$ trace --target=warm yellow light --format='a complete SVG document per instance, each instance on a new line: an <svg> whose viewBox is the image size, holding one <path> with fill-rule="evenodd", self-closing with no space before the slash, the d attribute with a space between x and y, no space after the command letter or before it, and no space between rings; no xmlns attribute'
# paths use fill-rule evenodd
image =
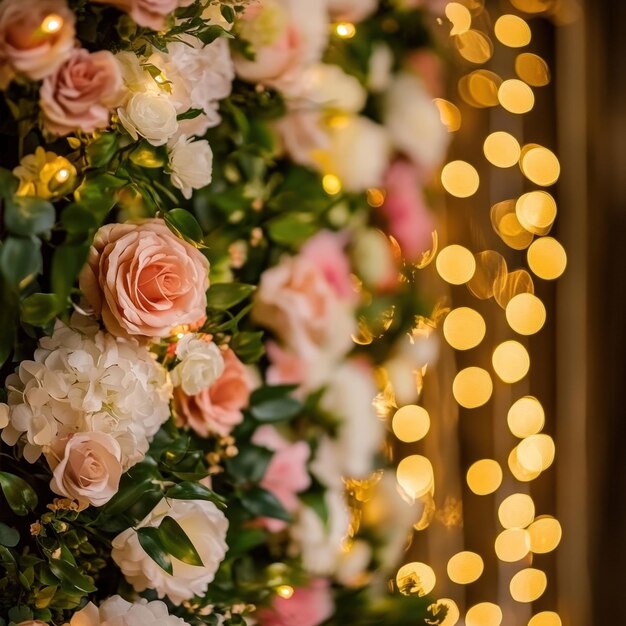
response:
<svg viewBox="0 0 626 626"><path fill-rule="evenodd" d="M526 603L535 601L543 594L547 586L547 579L546 575L543 571L533 568L526 568L514 575L510 583L510 593L514 600Z"/></svg>
<svg viewBox="0 0 626 626"><path fill-rule="evenodd" d="M447 566L447 574L451 581L458 584L469 584L475 582L482 575L484 568L483 558L476 553L469 551L464 551L458 553L449 559Z"/></svg>
<svg viewBox="0 0 626 626"><path fill-rule="evenodd" d="M537 453L541 460L541 469L546 470L553 463L555 456L555 447L554 440L548 434L535 434L523 439L518 446L518 458L523 466L529 466L533 463L530 459L536 458Z"/></svg>
<svg viewBox="0 0 626 626"><path fill-rule="evenodd" d="M467 611L465 619L465 626L501 626L503 616L502 611L498 605L487 602L483 602L473 606Z"/></svg>
<svg viewBox="0 0 626 626"><path fill-rule="evenodd" d="M507 245L513 249L520 250L527 248L533 240L533 234L527 231L518 220L515 209L517 203L513 200L505 200L492 205L490 212L490 218L494 230Z"/></svg>
<svg viewBox="0 0 626 626"><path fill-rule="evenodd" d="M46 16L42 22L40 28L44 33L49 34L54 34L58 32L62 29L64 22L63 18L59 15L53 13Z"/></svg>
<svg viewBox="0 0 626 626"><path fill-rule="evenodd" d="M524 146L520 160L520 167L524 175L532 182L540 186L546 187L554 184L558 180L560 173L560 164L555 154L550 150L542 146L535 144Z"/></svg>
<svg viewBox="0 0 626 626"><path fill-rule="evenodd" d="M498 511L498 516L500 522L504 529L519 528L525 528L531 524L535 516L535 506L531 497L525 494L517 493L504 499L500 505Z"/></svg>
<svg viewBox="0 0 626 626"><path fill-rule="evenodd" d="M533 553L538 554L548 553L556 549L560 542L562 535L562 529L558 520L550 516L543 516L538 518L528 527L528 531L530 538L530 548Z"/></svg>
<svg viewBox="0 0 626 626"><path fill-rule="evenodd" d="M512 113L517 114L523 114L529 112L533 108L535 100L534 95L530 87L525 83L517 79L508 79L501 84L498 91L498 99L503 108Z"/></svg>
<svg viewBox="0 0 626 626"><path fill-rule="evenodd" d="M435 98L433 101L437 107L440 115L441 122L446 127L449 132L454 132L460 129L462 121L461 112L457 106L447 100L440 98Z"/></svg>
<svg viewBox="0 0 626 626"><path fill-rule="evenodd" d="M517 445L508 456L508 465L511 472L514 477L521 482L529 482L535 479L541 474L542 468L542 460L538 450L532 451L524 456L524 464L520 461L519 454L519 449Z"/></svg>
<svg viewBox="0 0 626 626"><path fill-rule="evenodd" d="M530 357L525 347L520 343L513 340L509 340L504 342L497 346L492 355L492 362L495 372L503 382L511 384L517 382L526 376L530 367Z"/></svg>
<svg viewBox="0 0 626 626"><path fill-rule="evenodd" d="M545 235L551 227L556 217L557 211L557 206L555 200L549 193L542 191L532 191L521 196L517 201L515 207L516 214L523 227L530 232L540 235Z"/></svg>
<svg viewBox="0 0 626 626"><path fill-rule="evenodd" d="M519 159L521 151L519 143L511 134L501 131L496 131L488 136L485 140L483 147L484 154L488 161L497 167L506 168L516 165Z"/></svg>
<svg viewBox="0 0 626 626"><path fill-rule="evenodd" d="M323 187L326 193L330 195L336 195L341 191L342 187L340 179L336 175L328 174L323 177L322 181Z"/></svg>
<svg viewBox="0 0 626 626"><path fill-rule="evenodd" d="M558 614L554 612L550 611L544 611L539 613L532 617L528 623L528 626L562 626L562 622Z"/></svg>
<svg viewBox="0 0 626 626"><path fill-rule="evenodd" d="M425 437L429 430L430 426L430 418L428 412L422 407L415 405L408 405L399 409L395 414L392 421L392 428L394 433L398 439L404 442L415 442Z"/></svg>
<svg viewBox="0 0 626 626"><path fill-rule="evenodd" d="M58 182L64 182L69 178L70 174L70 170L66 168L61 168L56 174L56 178Z"/></svg>
<svg viewBox="0 0 626 626"><path fill-rule="evenodd" d="M534 293L534 284L532 278L528 272L520 269L510 272L501 280L494 284L494 299L504 310L512 298L520 293Z"/></svg>
<svg viewBox="0 0 626 626"><path fill-rule="evenodd" d="M540 432L545 424L545 415L543 407L537 399L531 396L525 396L516 401L509 410L507 420L509 428L513 435L519 438L525 438Z"/></svg>
<svg viewBox="0 0 626 626"><path fill-rule="evenodd" d="M430 566L420 562L411 562L401 567L398 571L396 577L397 588L405 595L414 595L423 596L428 594L434 589L436 582L436 578L434 572Z"/></svg>
<svg viewBox="0 0 626 626"><path fill-rule="evenodd" d="M479 187L480 181L478 173L472 165L462 160L457 160L447 163L444 167L441 173L441 181L444 188L447 192L456 197L463 198L469 197L476 193Z"/></svg>
<svg viewBox="0 0 626 626"><path fill-rule="evenodd" d="M294 588L288 585L282 585L276 588L276 593L281 597L288 600L289 599L293 596L294 592Z"/></svg>
<svg viewBox="0 0 626 626"><path fill-rule="evenodd" d="M493 384L489 373L484 369L477 367L469 367L459 371L453 382L453 395L458 404L465 408L476 408L481 406L488 402L493 392Z"/></svg>
<svg viewBox="0 0 626 626"><path fill-rule="evenodd" d="M481 459L470 466L467 472L466 478L468 486L472 492L478 495L487 495L496 491L499 487L502 481L503 475L502 470L497 461L490 459Z"/></svg>
<svg viewBox="0 0 626 626"><path fill-rule="evenodd" d="M466 60L475 64L481 64L487 62L491 57L493 53L493 44L486 34L477 30L472 29L457 35L452 38L455 45L460 55Z"/></svg>
<svg viewBox="0 0 626 626"><path fill-rule="evenodd" d="M503 256L494 250L485 250L475 255L476 263L476 270L471 280L467 283L467 287L475 297L482 300L490 298L494 296L494 287L506 281L508 273L507 265Z"/></svg>
<svg viewBox="0 0 626 626"><path fill-rule="evenodd" d="M532 35L530 27L525 20L515 15L507 14L500 17L495 23L494 30L496 37L503 45L514 48L524 47L530 43Z"/></svg>
<svg viewBox="0 0 626 626"><path fill-rule="evenodd" d="M474 274L476 267L476 262L473 254L467 248L454 244L441 249L436 259L436 269L440 276L447 282L451 284L458 285L468 282Z"/></svg>
<svg viewBox="0 0 626 626"><path fill-rule="evenodd" d="M527 556L530 550L531 540L528 531L520 528L512 528L502 531L497 537L495 543L495 551L497 556L501 561L508 562L516 562Z"/></svg>
<svg viewBox="0 0 626 626"><path fill-rule="evenodd" d="M449 2L445 8L445 15L452 24L452 28L449 35L458 35L467 31L471 28L471 22L472 20L470 12L465 6L457 2Z"/></svg>
<svg viewBox="0 0 626 626"><path fill-rule="evenodd" d="M184 338L185 334L186 333L179 332L181 333L177 333L177 335L176 335L178 340L180 340Z"/></svg>
<svg viewBox="0 0 626 626"><path fill-rule="evenodd" d="M552 8L555 3L555 0L511 0L511 4L516 8L521 11L532 14L545 12Z"/></svg>
<svg viewBox="0 0 626 626"><path fill-rule="evenodd" d="M528 443L530 438L524 440L516 447L515 452L518 461L521 467L534 477L538 476L540 472L544 469L544 459L538 446ZM531 480L532 478L527 479Z"/></svg>
<svg viewBox="0 0 626 626"><path fill-rule="evenodd" d="M546 310L544 304L535 294L525 293L515 295L508 303L506 309L506 319L512 329L516 332L523 335L531 335L536 333L542 328L545 323L546 317Z"/></svg>
<svg viewBox="0 0 626 626"><path fill-rule="evenodd" d="M567 255L562 245L555 239L551 237L543 237L534 241L529 248L527 252L527 258L530 269L537 277L547 280L552 280L561 276L566 269L567 261Z"/></svg>
<svg viewBox="0 0 626 626"><path fill-rule="evenodd" d="M343 22L336 24L335 29L336 34L341 38L345 39L349 39L354 37L356 33L356 28L354 24L349 22Z"/></svg>
<svg viewBox="0 0 626 626"><path fill-rule="evenodd" d="M376 188L372 188L367 190L367 201L370 206L375 207L379 207L383 205L385 201L385 192L381 189Z"/></svg>
<svg viewBox="0 0 626 626"><path fill-rule="evenodd" d="M519 78L528 84L535 87L540 87L549 84L550 80L550 70L545 60L535 54L529 53L522 53L517 56L515 63L515 70Z"/></svg>
<svg viewBox="0 0 626 626"><path fill-rule="evenodd" d="M429 609L434 616L437 617L439 611L438 607L444 606L447 609L446 616L442 622L440 622L439 626L455 626L458 622L460 618L460 612L458 606L454 600L447 598L442 598L437 600L436 604L430 605Z"/></svg>
<svg viewBox="0 0 626 626"><path fill-rule="evenodd" d="M494 107L499 104L498 95L498 89L502 82L502 78L498 75L488 70L480 69L474 71L460 79L458 85L459 93L464 100L472 106L479 108Z"/></svg>
<svg viewBox="0 0 626 626"><path fill-rule="evenodd" d="M408 496L416 499L423 496L430 491L433 485L434 476L432 466L430 462L426 457L419 455L411 455L401 460L396 470L397 480L399 484Z"/></svg>
<svg viewBox="0 0 626 626"><path fill-rule="evenodd" d="M443 324L443 333L446 340L452 347L458 350L467 350L475 347L480 344L484 337L486 332L486 325L482 316L476 310L466 307L459 307L451 311L446 317Z"/></svg>

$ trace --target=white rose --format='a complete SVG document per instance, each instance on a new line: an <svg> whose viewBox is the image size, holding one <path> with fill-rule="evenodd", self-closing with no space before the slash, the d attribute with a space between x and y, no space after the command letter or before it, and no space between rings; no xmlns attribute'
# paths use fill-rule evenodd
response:
<svg viewBox="0 0 626 626"><path fill-rule="evenodd" d="M328 4L329 10L333 19L355 22L359 22L375 12L378 6L378 0L328 0Z"/></svg>
<svg viewBox="0 0 626 626"><path fill-rule="evenodd" d="M344 540L348 535L350 516L342 491L336 490L328 490L325 495L325 502L329 520L325 523L313 508L303 506L298 513L295 522L291 528L291 553L300 554L305 570L315 576L325 576L333 574L338 567L342 552L342 547Z"/></svg>
<svg viewBox="0 0 626 626"><path fill-rule="evenodd" d="M178 522L193 544L202 561L202 566L187 565L172 556L173 574L171 575L161 569L141 547L135 528L129 528L116 537L112 543L112 557L134 589L138 592L154 588L159 598L167 596L176 606L196 595L204 595L228 549L225 539L228 527L228 522L225 516L212 502L202 501L170 500L162 499L153 510L137 527L158 527L165 516L169 516Z"/></svg>
<svg viewBox="0 0 626 626"><path fill-rule="evenodd" d="M183 195L187 200L191 198L193 189L200 189L210 184L212 179L212 173L213 153L207 140L192 141L182 134L171 148L169 156L169 166L171 170L171 180L173 185L182 191Z"/></svg>
<svg viewBox="0 0 626 626"><path fill-rule="evenodd" d="M347 552L343 551L340 557L336 573L337 580L344 586L358 586L362 584L363 580L362 578L367 569L372 558L372 548L368 542L363 540L356 540L352 544Z"/></svg>
<svg viewBox="0 0 626 626"><path fill-rule="evenodd" d="M438 110L431 97L425 89L420 79L408 73L401 73L394 80L387 92L385 103L384 123L395 146L410 157L417 165L426 170L430 170L436 167L443 161L449 141L449 133L441 121Z"/></svg>
<svg viewBox="0 0 626 626"><path fill-rule="evenodd" d="M209 387L223 374L225 365L223 355L215 343L206 341L202 339L198 339L196 335L190 333L186 335L178 342L176 353L181 362L171 371L171 379L174 386L180 386L186 395L192 396Z"/></svg>
<svg viewBox="0 0 626 626"><path fill-rule="evenodd" d="M376 42L373 47L369 62L367 82L369 89L375 93L379 93L385 91L388 87L392 79L392 74L394 59L393 54L389 46L386 43Z"/></svg>
<svg viewBox="0 0 626 626"><path fill-rule="evenodd" d="M394 285L397 281L398 269L392 251L389 239L379 230L371 228L364 228L357 233L352 250L352 258L360 276L366 285L384 289Z"/></svg>
<svg viewBox="0 0 626 626"><path fill-rule="evenodd" d="M134 94L125 106L118 108L118 115L122 124L132 138L136 140L141 136L145 137L151 145L158 146L165 144L175 134L178 129L177 113L176 108L170 97L163 93L140 92Z"/></svg>
<svg viewBox="0 0 626 626"><path fill-rule="evenodd" d="M82 609L74 614L67 626L188 626L188 623L181 618L170 615L164 602L158 601L149 602L145 599L140 599L133 603L129 602L117 595L109 598L101 603L99 608L90 602Z"/></svg>
<svg viewBox="0 0 626 626"><path fill-rule="evenodd" d="M306 74L306 93L305 98L310 101L319 108L350 113L359 113L365 105L367 95L365 90L357 78L344 72L338 65L320 63L311 67Z"/></svg>
<svg viewBox="0 0 626 626"><path fill-rule="evenodd" d="M389 163L390 153L390 144L386 130L380 125L363 116L352 116L344 119L330 129L330 145L327 151L322 153L320 160L323 170L327 173L337 175L345 189L352 192L360 192L372 187L380 187L383 183L383 177Z"/></svg>

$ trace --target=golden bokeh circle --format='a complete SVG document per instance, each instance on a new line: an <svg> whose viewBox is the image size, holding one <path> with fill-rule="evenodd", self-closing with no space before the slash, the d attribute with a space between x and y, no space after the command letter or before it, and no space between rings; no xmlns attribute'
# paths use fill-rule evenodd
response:
<svg viewBox="0 0 626 626"><path fill-rule="evenodd" d="M507 421L509 428L513 435L519 438L525 438L538 433L543 429L545 422L545 415L544 410L540 402L535 398L531 396L524 396L513 403L508 412Z"/></svg>
<svg viewBox="0 0 626 626"><path fill-rule="evenodd" d="M547 12L552 8L556 0L511 0L511 4L516 8L521 11L532 14Z"/></svg>
<svg viewBox="0 0 626 626"><path fill-rule="evenodd" d="M533 616L528 623L528 626L562 626L562 620L556 612L548 611L543 611Z"/></svg>
<svg viewBox="0 0 626 626"><path fill-rule="evenodd" d="M399 590L407 595L414 595L423 596L429 594L434 588L436 584L436 577L434 572L431 567L424 563L418 562L411 562L400 567L396 576L396 583Z"/></svg>
<svg viewBox="0 0 626 626"><path fill-rule="evenodd" d="M531 541L528 531L520 528L510 528L502 531L497 537L495 541L495 551L498 558L504 562L515 562L520 560L527 556L530 551Z"/></svg>
<svg viewBox="0 0 626 626"><path fill-rule="evenodd" d="M525 437L518 445L518 458L523 466L533 469L538 454L541 461L541 469L544 470L548 469L554 461L556 452L554 440L547 434L542 433Z"/></svg>
<svg viewBox="0 0 626 626"><path fill-rule="evenodd" d="M504 45L513 48L518 48L526 46L530 43L532 36L531 30L527 22L523 19L515 15L507 14L499 17L496 22L494 28L496 38Z"/></svg>
<svg viewBox="0 0 626 626"><path fill-rule="evenodd" d="M492 250L487 250L475 254L476 266L476 270L471 280L467 282L467 287L473 295L479 299L484 300L493 297L494 293L494 285L499 285L505 280L508 273L506 261L500 253Z"/></svg>
<svg viewBox="0 0 626 626"><path fill-rule="evenodd" d="M500 523L505 529L518 528L525 528L531 524L535 516L535 506L533 500L528 494L516 493L504 499L500 505L498 511L498 516Z"/></svg>
<svg viewBox="0 0 626 626"><path fill-rule="evenodd" d="M450 580L455 583L464 585L473 583L481 576L484 570L484 563L482 558L479 554L469 551L463 551L456 554L449 559L447 566L447 573Z"/></svg>
<svg viewBox="0 0 626 626"><path fill-rule="evenodd" d="M482 459L472 464L468 470L466 475L466 479L469 489L477 495L487 495L493 493L500 487L503 477L503 472L498 462L492 459Z"/></svg>
<svg viewBox="0 0 626 626"><path fill-rule="evenodd" d="M567 255L562 245L555 239L551 237L543 237L534 241L528 249L527 254L528 265L533 273L540 278L547 280L553 280L559 278L565 270L567 265Z"/></svg>
<svg viewBox="0 0 626 626"><path fill-rule="evenodd" d="M437 600L436 604L430 606L429 608L434 611L433 615L437 616L436 609L435 610L436 605L444 605L447 609L446 616L442 622L440 622L439 626L456 626L460 618L460 612L458 606L455 601L449 598L442 598Z"/></svg>
<svg viewBox="0 0 626 626"><path fill-rule="evenodd" d="M435 98L433 101L437 107L442 124L446 127L449 132L456 132L461 128L462 120L461 112L457 106L450 101L440 98Z"/></svg>
<svg viewBox="0 0 626 626"><path fill-rule="evenodd" d="M483 145L483 151L488 161L496 167L505 168L511 167L517 164L519 160L521 152L521 148L519 142L509 133L502 131L496 131L487 136Z"/></svg>
<svg viewBox="0 0 626 626"><path fill-rule="evenodd" d="M462 99L468 104L474 107L479 108L495 107L499 105L498 94L498 89L502 82L502 78L493 72L483 69L478 69L464 76L459 80L458 87L459 93Z"/></svg>
<svg viewBox="0 0 626 626"><path fill-rule="evenodd" d="M513 599L519 602L526 603L532 602L538 599L544 592L547 586L547 577L544 572L535 568L525 568L514 575L510 583L510 592Z"/></svg>
<svg viewBox="0 0 626 626"><path fill-rule="evenodd" d="M473 254L466 248L456 244L452 244L442 249L437 256L435 264L437 271L443 280L451 284L458 285L468 282L473 276L476 269L476 261Z"/></svg>
<svg viewBox="0 0 626 626"><path fill-rule="evenodd" d="M560 164L558 159L552 151L542 146L536 144L524 145L520 159L520 167L523 174L532 182L543 187L547 187L556 183L560 175Z"/></svg>
<svg viewBox="0 0 626 626"><path fill-rule="evenodd" d="M408 495L413 498L420 498L432 489L434 478L433 468L431 462L425 457L421 455L411 455L401 460L396 470L397 482Z"/></svg>
<svg viewBox="0 0 626 626"><path fill-rule="evenodd" d="M463 198L469 197L475 194L479 187L480 181L477 170L470 164L462 160L456 160L446 164L443 168L441 174L441 181L444 188L447 192L456 197Z"/></svg>
<svg viewBox="0 0 626 626"><path fill-rule="evenodd" d="M527 230L532 233L540 235L545 235L552 226L557 214L557 206L553 197L548 193L544 191L532 191L522 195L517 201L515 207L516 215L521 225Z"/></svg>
<svg viewBox="0 0 626 626"><path fill-rule="evenodd" d="M522 293L513 297L506 306L506 318L509 325L514 331L522 335L531 335L537 333L544 326L546 319L546 311L545 306L541 300L533 294L527 293Z"/></svg>
<svg viewBox="0 0 626 626"><path fill-rule="evenodd" d="M499 626L502 622L503 616L501 608L497 605L489 602L483 602L473 606L467 611L465 619L465 626Z"/></svg>
<svg viewBox="0 0 626 626"><path fill-rule="evenodd" d="M453 395L458 404L463 407L468 409L480 407L489 401L493 392L493 383L491 377L487 371L481 368L472 366L464 369L458 372L453 382Z"/></svg>
<svg viewBox="0 0 626 626"><path fill-rule="evenodd" d="M396 437L401 441L409 443L418 441L426 436L430 428L430 417L427 411L423 407L415 405L407 405L400 408L394 415L392 422L392 429Z"/></svg>
<svg viewBox="0 0 626 626"><path fill-rule="evenodd" d="M517 56L515 62L515 71L519 78L531 86L536 87L540 87L548 85L551 79L549 67L545 60L535 54L523 52Z"/></svg>
<svg viewBox="0 0 626 626"><path fill-rule="evenodd" d="M445 15L452 24L452 28L450 31L450 36L458 35L468 31L471 27L472 17L470 11L462 4L458 2L449 2L445 8Z"/></svg>
<svg viewBox="0 0 626 626"><path fill-rule="evenodd" d="M514 477L521 482L529 482L537 478L542 473L542 460L538 451L534 451L534 455L525 454L525 465L521 463L518 455L519 451L517 445L510 453L508 459L508 467Z"/></svg>
<svg viewBox="0 0 626 626"><path fill-rule="evenodd" d="M525 270L519 269L507 273L505 276L501 276L498 281L494 284L494 298L500 307L505 309L512 298L521 293L534 293L534 285L531 275Z"/></svg>
<svg viewBox="0 0 626 626"><path fill-rule="evenodd" d="M469 30L452 37L452 40L459 54L466 60L474 64L482 64L487 62L491 57L493 53L493 45L488 36L484 33L474 29Z"/></svg>
<svg viewBox="0 0 626 626"><path fill-rule="evenodd" d="M528 528L528 532L530 537L530 548L533 553L538 554L549 553L557 548L562 538L562 529L558 520L550 516L541 516L534 521Z"/></svg>
<svg viewBox="0 0 626 626"><path fill-rule="evenodd" d="M486 325L482 316L476 311L468 307L461 307L451 310L446 317L443 324L443 333L445 338L449 345L457 350L468 350L473 348L480 344L484 337L486 332Z"/></svg>
<svg viewBox="0 0 626 626"><path fill-rule="evenodd" d="M502 82L498 91L498 99L503 108L508 111L515 114L523 114L529 112L533 108L535 101L534 94L529 86L519 79L509 79Z"/></svg>
<svg viewBox="0 0 626 626"><path fill-rule="evenodd" d="M511 384L519 381L527 375L530 367L530 359L527 349L520 343L513 340L509 340L498 345L495 349L492 356L492 364L495 371L498 376L503 382Z"/></svg>

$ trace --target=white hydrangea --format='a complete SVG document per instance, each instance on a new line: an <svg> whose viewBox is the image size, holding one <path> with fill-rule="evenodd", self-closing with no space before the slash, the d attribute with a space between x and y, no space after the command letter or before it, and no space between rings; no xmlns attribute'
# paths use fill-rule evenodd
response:
<svg viewBox="0 0 626 626"><path fill-rule="evenodd" d="M224 359L221 352L215 343L203 339L191 333L184 336L177 344L176 355L181 362L171 371L171 379L174 386L180 386L185 394L190 396L195 395L204 389L208 388L222 375L225 366Z"/></svg>
<svg viewBox="0 0 626 626"><path fill-rule="evenodd" d="M24 457L32 463L58 439L77 432L106 432L116 439L122 449L122 465L125 470L144 458L152 438L169 416L172 388L167 372L155 359L148 349L128 340L113 337L82 318L74 315L71 328L58 320L52 336L42 338L32 360L22 361L14 374L7 377L8 403L0 411L0 425L5 424L1 437L9 446L24 441Z"/></svg>

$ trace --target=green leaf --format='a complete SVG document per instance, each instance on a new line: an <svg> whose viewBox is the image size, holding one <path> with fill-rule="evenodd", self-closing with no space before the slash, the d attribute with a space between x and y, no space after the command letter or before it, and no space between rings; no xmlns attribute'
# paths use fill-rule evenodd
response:
<svg viewBox="0 0 626 626"><path fill-rule="evenodd" d="M0 544L7 547L11 548L16 546L19 542L20 536L19 532L14 528L0 522Z"/></svg>
<svg viewBox="0 0 626 626"><path fill-rule="evenodd" d="M34 510L37 505L38 501L37 495L33 488L25 481L16 475L5 472L0 472L0 486L9 505L15 514L20 515L25 515Z"/></svg>
<svg viewBox="0 0 626 626"><path fill-rule="evenodd" d="M255 363L262 357L265 351L263 340L264 333L261 331L256 332L247 331L241 332L234 335L229 345L240 359L245 363Z"/></svg>
<svg viewBox="0 0 626 626"><path fill-rule="evenodd" d="M68 233L75 234L80 234L87 233L91 230L95 230L99 225L99 221L96 216L96 214L85 207L76 203L72 203L63 209L61 216L61 223L63 227Z"/></svg>
<svg viewBox="0 0 626 626"><path fill-rule="evenodd" d="M203 235L201 227L194 216L188 210L177 208L166 212L163 217L167 225L178 235L191 242L196 244L202 242Z"/></svg>
<svg viewBox="0 0 626 626"><path fill-rule="evenodd" d="M86 151L88 163L91 167L98 168L108 165L117 151L119 135L112 132L103 134L88 145Z"/></svg>
<svg viewBox="0 0 626 626"><path fill-rule="evenodd" d="M127 512L129 508L148 493L155 491L155 487L152 477L147 477L129 484L123 484L117 493L101 510L101 514L105 516L115 516Z"/></svg>
<svg viewBox="0 0 626 626"><path fill-rule="evenodd" d="M207 308L219 310L226 310L240 303L254 292L256 286L240 283L219 283L211 285L207 293Z"/></svg>
<svg viewBox="0 0 626 626"><path fill-rule="evenodd" d="M40 272L42 267L41 246L40 240L34 237L24 238L20 237L8 236L0 249L0 270L9 283L18 286L24 281L33 277Z"/></svg>
<svg viewBox="0 0 626 626"><path fill-rule="evenodd" d="M13 349L17 329L16 320L18 313L18 299L16 291L8 285L7 281L0 275L0 300L2 304L0 307L0 365L4 364Z"/></svg>
<svg viewBox="0 0 626 626"><path fill-rule="evenodd" d="M221 507L225 507L226 503L225 499L210 489L199 483L186 481L169 488L165 494L165 498L188 500L202 500L212 502Z"/></svg>
<svg viewBox="0 0 626 626"><path fill-rule="evenodd" d="M126 179L120 178L108 173L102 173L85 179L75 192L75 201L86 209L95 213L99 222L103 220L116 202L116 196L115 191L129 183Z"/></svg>
<svg viewBox="0 0 626 626"><path fill-rule="evenodd" d="M141 546L148 555L166 572L171 575L173 574L173 568L170 556L162 543L159 530L153 527L146 527L137 529L138 539Z"/></svg>
<svg viewBox="0 0 626 626"><path fill-rule="evenodd" d="M311 491L300 495L300 499L305 505L314 510L326 527L329 522L329 515L330 515L324 492L320 491Z"/></svg>
<svg viewBox="0 0 626 626"><path fill-rule="evenodd" d="M203 562L195 547L185 532L175 519L169 516L163 518L158 530L163 547L173 556L186 564L197 566L202 566Z"/></svg>
<svg viewBox="0 0 626 626"><path fill-rule="evenodd" d="M220 37L233 38L233 35L228 32L224 30L224 28L218 25L212 25L195 34L206 46L211 43Z"/></svg>
<svg viewBox="0 0 626 626"><path fill-rule="evenodd" d="M254 445L242 445L237 456L226 460L226 468L239 482L246 483L256 483L261 481L265 475L268 466L274 454L274 452L266 448Z"/></svg>
<svg viewBox="0 0 626 626"><path fill-rule="evenodd" d="M227 543L229 547L229 557L243 554L264 543L267 540L268 532L260 528L244 529L238 527L235 531L234 527L232 533L227 534Z"/></svg>
<svg viewBox="0 0 626 626"><path fill-rule="evenodd" d="M257 486L245 492L241 496L241 502L245 509L255 517L268 517L278 519L285 521L290 521L291 517L278 500L272 493L262 488Z"/></svg>
<svg viewBox="0 0 626 626"><path fill-rule="evenodd" d="M14 196L18 188L18 179L8 170L4 168L0 168L0 196L8 200Z"/></svg>
<svg viewBox="0 0 626 626"><path fill-rule="evenodd" d="M35 293L24 299L21 303L21 315L22 321L35 326L42 327L46 326L60 311L62 307L58 298L55 294Z"/></svg>
<svg viewBox="0 0 626 626"><path fill-rule="evenodd" d="M82 268L85 263L90 248L89 243L84 243L74 244L66 243L57 247L54 253L52 261L51 278L52 289L57 296L60 302L64 302L70 294L74 286L75 281Z"/></svg>
<svg viewBox="0 0 626 626"><path fill-rule="evenodd" d="M55 211L53 205L49 202L40 198L25 196L16 196L6 202L4 218L6 227L11 233L22 236L39 235L49 232L55 223Z"/></svg>
<svg viewBox="0 0 626 626"><path fill-rule="evenodd" d="M194 119L198 117L205 112L203 109L191 108L185 112L177 115L177 121L187 120Z"/></svg>
<svg viewBox="0 0 626 626"><path fill-rule="evenodd" d="M76 566L59 559L50 559L49 565L52 572L58 579L63 584L68 587L76 589L86 593L91 593L96 591L97 589L89 579L83 574L79 570Z"/></svg>
<svg viewBox="0 0 626 626"><path fill-rule="evenodd" d="M268 386L260 388L253 393L250 399L250 412L253 417L259 421L264 423L283 421L290 419L297 415L302 410L303 406L301 402L294 398L288 395L294 388L292 385L281 385L279 386Z"/></svg>
<svg viewBox="0 0 626 626"><path fill-rule="evenodd" d="M317 232L319 226L314 216L309 213L290 213L276 217L269 221L267 225L269 235L272 240L277 243L294 247L298 246Z"/></svg>

